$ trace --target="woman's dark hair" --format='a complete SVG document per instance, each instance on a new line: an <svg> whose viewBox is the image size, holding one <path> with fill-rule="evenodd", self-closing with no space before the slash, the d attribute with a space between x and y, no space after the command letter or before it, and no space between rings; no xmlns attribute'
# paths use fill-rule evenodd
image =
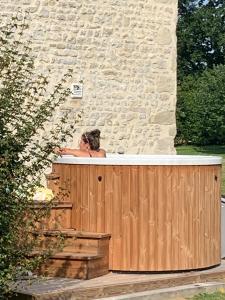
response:
<svg viewBox="0 0 225 300"><path fill-rule="evenodd" d="M85 143L89 143L91 151L92 150L98 151L100 147L100 130L98 129L96 129L88 132L86 132L82 134L82 139Z"/></svg>

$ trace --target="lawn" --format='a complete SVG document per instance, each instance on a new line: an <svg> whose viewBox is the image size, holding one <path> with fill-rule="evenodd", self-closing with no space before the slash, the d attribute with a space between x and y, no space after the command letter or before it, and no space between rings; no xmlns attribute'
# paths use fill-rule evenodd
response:
<svg viewBox="0 0 225 300"><path fill-rule="evenodd" d="M225 300L225 295L224 291L221 292L219 291L212 293L205 293L199 294L195 296L192 298L186 298L189 300Z"/></svg>
<svg viewBox="0 0 225 300"><path fill-rule="evenodd" d="M177 154L190 155L214 155L221 156L223 159L222 175L221 192L224 196L225 194L225 145L221 146L216 145L206 146L202 146L200 147L188 145L189 146L182 146L176 147L177 153Z"/></svg>

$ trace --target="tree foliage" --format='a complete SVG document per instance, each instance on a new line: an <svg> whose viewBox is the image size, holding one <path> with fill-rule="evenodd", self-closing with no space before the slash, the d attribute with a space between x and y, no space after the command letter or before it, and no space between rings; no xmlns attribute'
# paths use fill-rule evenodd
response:
<svg viewBox="0 0 225 300"><path fill-rule="evenodd" d="M187 142L200 144L225 143L225 138L220 126L215 127L218 121L224 119L223 109L224 105L224 99L221 94L221 84L224 80L223 74L225 62L225 2L222 0L179 0L179 13L177 30L178 44L178 90L177 113L177 132L176 143ZM215 105L214 114L212 111ZM206 116L208 120L206 125ZM211 130L208 126L212 126Z"/></svg>
<svg viewBox="0 0 225 300"><path fill-rule="evenodd" d="M201 75L195 76L187 76L181 87L182 91L178 90L178 109L180 109L177 120L178 133L177 138L179 138L178 142L181 143L183 142L203 145L212 144L223 144L225 140L225 66L221 65L211 69L205 70Z"/></svg>
<svg viewBox="0 0 225 300"><path fill-rule="evenodd" d="M225 63L225 5L224 1L186 1L181 0L180 3L178 26L177 34L178 38L178 77L180 81L187 75L200 73L208 68L212 68L217 65Z"/></svg>
<svg viewBox="0 0 225 300"><path fill-rule="evenodd" d="M10 23L1 25L0 36L0 212L0 299L7 299L7 295L13 281L25 271L34 269L40 261L40 257L32 259L27 258L36 245L37 239L33 238L32 232L45 214L45 210L34 210L32 196L36 187L41 185L41 178L44 171L54 158L53 149L62 143L73 132L73 128L66 125L66 116L61 117L55 125L50 127L55 111L65 100L70 91L66 88L67 79L72 75L70 71L52 89L47 75L36 74L31 47L24 37L27 26L26 18L20 16L12 19Z"/></svg>

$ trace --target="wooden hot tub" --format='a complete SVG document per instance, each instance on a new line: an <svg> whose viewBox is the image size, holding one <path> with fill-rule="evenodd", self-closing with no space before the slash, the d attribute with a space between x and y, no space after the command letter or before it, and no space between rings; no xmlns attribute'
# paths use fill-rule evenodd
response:
<svg viewBox="0 0 225 300"><path fill-rule="evenodd" d="M221 170L221 158L208 156L148 155L110 155L106 158L78 158L70 156L64 156L56 161L53 165L53 172L60 174L60 186L69 191L64 200L73 202L72 217L72 227L78 230L111 233L110 250L110 269L125 271L172 271L205 268L220 264L220 192Z"/></svg>

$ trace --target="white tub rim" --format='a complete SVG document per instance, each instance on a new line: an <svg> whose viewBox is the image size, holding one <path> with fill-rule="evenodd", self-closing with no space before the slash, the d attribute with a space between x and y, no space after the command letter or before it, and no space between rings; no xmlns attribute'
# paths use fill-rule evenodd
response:
<svg viewBox="0 0 225 300"><path fill-rule="evenodd" d="M63 155L62 157L58 157L53 163L60 164L64 164L93 165L152 165L222 165L222 157L218 156L213 156L191 155L152 155L140 154L142 155L134 154L107 154L106 158L81 157L77 157L70 155Z"/></svg>

